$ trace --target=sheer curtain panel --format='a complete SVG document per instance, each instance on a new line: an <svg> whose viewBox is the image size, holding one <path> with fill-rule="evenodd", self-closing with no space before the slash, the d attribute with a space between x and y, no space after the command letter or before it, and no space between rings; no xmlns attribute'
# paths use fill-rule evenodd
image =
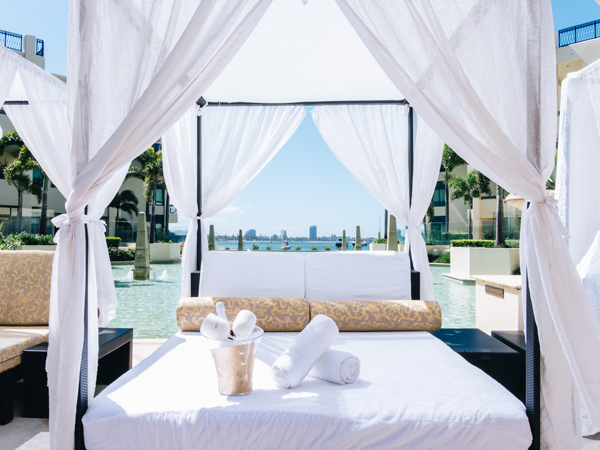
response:
<svg viewBox="0 0 600 450"><path fill-rule="evenodd" d="M414 147L414 155L421 154L420 158L415 158L414 179L419 180L419 186L423 188L423 192L418 192L413 188L413 206L415 213L410 213L409 193L408 120L409 107L405 105L337 105L319 106L312 111L313 120L332 152L368 192L403 223L408 225L408 234L413 244L413 262L416 270L421 271L421 298L425 300L433 300L433 288L425 244L420 231L420 224L430 202L437 179L443 146L440 140L436 150L434 139L427 141L429 148ZM410 220L420 210L425 211L419 220ZM427 134L423 125L422 137ZM410 246L409 242L404 251L409 251ZM420 142L427 142L421 137Z"/></svg>
<svg viewBox="0 0 600 450"><path fill-rule="evenodd" d="M67 147L54 150L65 154L70 162L63 170L68 170L66 213L53 221L59 227L52 282L49 348L47 362L50 399L50 436L52 448L73 449L81 365L83 382L93 392L96 376L98 318L96 313L99 296L114 289L112 279L104 276L110 269L104 236L104 226L98 219L119 188L131 160L151 145L174 124L221 72L253 30L270 4L270 0L236 0L225 2L213 0L186 0L178 2L147 0L134 0L126 2L88 2L70 0L68 57L67 118L70 134ZM84 307L86 300L89 312L86 325L89 347L86 358L82 360L84 340ZM85 410L88 399L84 396L81 403Z"/></svg>
<svg viewBox="0 0 600 450"><path fill-rule="evenodd" d="M191 109L164 137L165 177L168 189L176 207L187 217L191 219L182 256L182 297L190 296L190 274L195 268L197 253L197 229L199 221L202 228L202 253L206 254L208 247L204 220L218 213L230 203L238 192L259 173L296 131L306 114L304 106L207 106L201 110L202 118L202 199L201 216L197 217L198 207L196 199L197 161L197 143L196 108Z"/></svg>
<svg viewBox="0 0 600 450"><path fill-rule="evenodd" d="M539 332L542 357L542 408L541 439L543 448L577 448L581 446L581 431L578 411L580 397L585 404L592 422L600 425L600 359L592 355L600 355L600 330L563 239L564 231L553 199L546 198L545 182L552 171L556 136L556 83L554 33L550 0L527 1L511 0L496 1L470 0L451 2L440 0L415 0L368 2L356 0L337 0L338 4L365 44L393 82L437 134L466 160L509 191L522 196L531 203L524 211L521 229L521 263L524 287L527 276ZM403 27L397 26L396 17L404 17ZM489 39L490 29L495 39Z"/></svg>

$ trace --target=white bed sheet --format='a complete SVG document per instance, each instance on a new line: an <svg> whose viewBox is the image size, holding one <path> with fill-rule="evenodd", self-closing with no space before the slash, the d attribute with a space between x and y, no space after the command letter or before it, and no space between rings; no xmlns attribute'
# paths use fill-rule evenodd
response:
<svg viewBox="0 0 600 450"><path fill-rule="evenodd" d="M353 352L361 361L361 377L353 384L339 385L308 377L294 390L277 390L269 374L272 363L292 341L296 333L266 333L261 341L254 372L254 390L249 396L219 396L214 367L210 353L197 332L179 333L172 337L152 355L120 378L92 400L84 420L86 449L304 449L402 448L410 449L527 449L531 441L531 433L523 404L499 384L427 332L340 333L332 348Z"/></svg>

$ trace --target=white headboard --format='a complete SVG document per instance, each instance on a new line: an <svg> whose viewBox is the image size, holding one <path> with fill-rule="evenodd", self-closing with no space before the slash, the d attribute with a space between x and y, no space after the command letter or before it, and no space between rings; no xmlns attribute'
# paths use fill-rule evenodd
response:
<svg viewBox="0 0 600 450"><path fill-rule="evenodd" d="M400 252L385 252L351 251L349 252L333 252L313 253L306 255L306 297L309 301L316 300L320 301L327 300L411 300L411 293L410 262L407 254Z"/></svg>
<svg viewBox="0 0 600 450"><path fill-rule="evenodd" d="M243 252L235 251L211 251L203 255L199 296L204 297L305 297L305 264L304 255L297 253L255 252L247 251Z"/></svg>

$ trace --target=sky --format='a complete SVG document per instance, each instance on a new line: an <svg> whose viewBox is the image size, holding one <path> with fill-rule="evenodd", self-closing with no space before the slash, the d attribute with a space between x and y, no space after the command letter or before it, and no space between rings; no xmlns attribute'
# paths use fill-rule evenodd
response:
<svg viewBox="0 0 600 450"><path fill-rule="evenodd" d="M288 236L308 236L310 226L316 224L319 236L340 235L345 229L349 236L353 236L357 225L361 225L361 236L366 237L376 237L379 230L383 235L384 209L350 174L335 158L321 137L308 113L298 130L273 159L233 200L222 212L207 220L207 224L214 224L216 234L236 234L239 229L246 231L251 228L264 235L279 234L282 229L287 230ZM68 0L0 0L0 29L24 35L31 34L44 41L45 49L46 70L52 73L65 75L67 63ZM594 0L552 0L555 30L564 28L600 19L600 5ZM179 224L171 224L171 229L187 229L187 222L181 219Z"/></svg>

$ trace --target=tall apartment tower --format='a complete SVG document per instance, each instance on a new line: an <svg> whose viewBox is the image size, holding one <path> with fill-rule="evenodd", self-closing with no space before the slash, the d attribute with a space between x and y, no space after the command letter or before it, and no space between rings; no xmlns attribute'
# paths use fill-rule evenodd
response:
<svg viewBox="0 0 600 450"><path fill-rule="evenodd" d="M317 227L316 225L312 225L311 227L310 225L309 235L309 239L314 240L317 238Z"/></svg>

